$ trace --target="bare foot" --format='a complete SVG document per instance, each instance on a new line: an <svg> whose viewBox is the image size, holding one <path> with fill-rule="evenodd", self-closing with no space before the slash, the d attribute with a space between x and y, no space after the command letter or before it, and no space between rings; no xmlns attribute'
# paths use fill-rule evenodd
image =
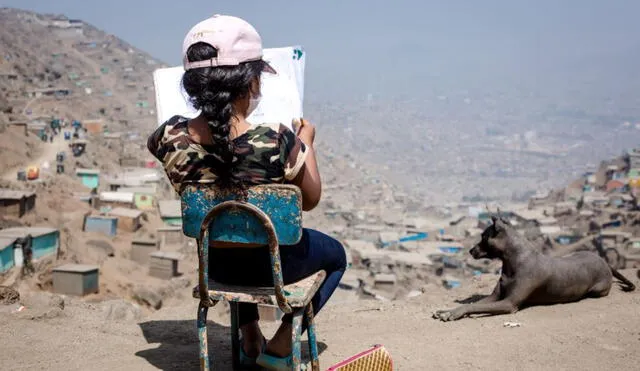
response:
<svg viewBox="0 0 640 371"><path fill-rule="evenodd" d="M254 321L241 327L240 329L242 336L242 344L244 353L249 357L254 358L261 354L264 337L259 326L258 321Z"/></svg>
<svg viewBox="0 0 640 371"><path fill-rule="evenodd" d="M292 351L292 324L282 322L280 326L276 332L274 336L267 344L266 351L270 354L277 357L286 357L290 355Z"/></svg>

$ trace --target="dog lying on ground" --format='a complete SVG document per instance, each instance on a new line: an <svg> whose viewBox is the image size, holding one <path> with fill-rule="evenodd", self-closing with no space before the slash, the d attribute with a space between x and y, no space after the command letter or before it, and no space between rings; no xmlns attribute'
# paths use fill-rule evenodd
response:
<svg viewBox="0 0 640 371"><path fill-rule="evenodd" d="M573 302L588 297L603 297L609 294L614 277L621 281L623 291L632 291L636 288L627 278L609 266L607 262L594 252L583 251L562 257L552 257L544 255L531 246L529 241L507 222L500 218L492 217L493 223L483 231L481 241L469 251L475 259L487 258L502 260L502 271L501 276L491 295L475 303L460 306L452 310L441 310L434 313L433 318L445 321L453 321L472 314L489 314L493 315L513 313L525 306L542 305Z"/></svg>

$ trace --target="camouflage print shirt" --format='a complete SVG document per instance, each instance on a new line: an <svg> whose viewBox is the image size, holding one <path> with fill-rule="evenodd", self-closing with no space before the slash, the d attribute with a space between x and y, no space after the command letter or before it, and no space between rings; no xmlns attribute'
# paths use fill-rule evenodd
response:
<svg viewBox="0 0 640 371"><path fill-rule="evenodd" d="M293 180L297 175L304 164L307 152L306 146L294 133L285 126L280 124L264 124L252 126L243 134L233 139L235 153L241 160L236 169L236 175L248 186L263 184L280 183ZM191 183L213 183L217 177L210 168L210 152L206 149L212 146L196 143L189 134L187 127L189 119L179 116L174 116L158 128L148 139L147 146L149 150L157 159L161 161L170 181L179 194L184 184Z"/></svg>

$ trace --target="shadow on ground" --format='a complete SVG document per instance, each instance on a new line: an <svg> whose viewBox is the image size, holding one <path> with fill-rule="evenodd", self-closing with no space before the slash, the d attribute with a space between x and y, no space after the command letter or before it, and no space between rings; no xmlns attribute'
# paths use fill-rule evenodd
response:
<svg viewBox="0 0 640 371"><path fill-rule="evenodd" d="M160 343L157 348L138 351L135 355L145 359L156 368L163 370L199 370L199 345L195 319L193 320L169 320L151 321L139 323L146 341L150 344ZM230 334L230 327L208 321L208 328L209 356L215 370L232 370ZM308 341L303 341L301 345L303 352L303 361L308 361ZM326 343L318 342L318 351L321 355L327 348Z"/></svg>

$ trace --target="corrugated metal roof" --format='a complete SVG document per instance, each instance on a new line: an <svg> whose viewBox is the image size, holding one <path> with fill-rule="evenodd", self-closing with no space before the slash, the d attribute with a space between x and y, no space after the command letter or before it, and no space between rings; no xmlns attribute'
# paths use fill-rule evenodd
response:
<svg viewBox="0 0 640 371"><path fill-rule="evenodd" d="M115 216L120 216L134 218L141 216L143 212L139 210L135 209L125 208L115 208L109 212L108 214Z"/></svg>
<svg viewBox="0 0 640 371"><path fill-rule="evenodd" d="M179 260L182 259L182 255L180 253L174 252L161 251L157 251L150 254L150 256L163 259Z"/></svg>
<svg viewBox="0 0 640 371"><path fill-rule="evenodd" d="M142 186L144 185L144 181L140 179L136 179L114 178L105 178L106 183L112 185L117 185L131 187L137 187Z"/></svg>
<svg viewBox="0 0 640 371"><path fill-rule="evenodd" d="M81 273L85 273L97 270L100 268L96 265L73 264L68 264L53 268L54 273L55 272L66 272Z"/></svg>
<svg viewBox="0 0 640 371"><path fill-rule="evenodd" d="M181 206L181 200L163 200L158 202L159 211L161 217L182 217Z"/></svg>
<svg viewBox="0 0 640 371"><path fill-rule="evenodd" d="M547 217L543 218L538 220L538 221L541 225L545 225L549 226L550 225L554 225L558 223L558 221L556 218L552 217Z"/></svg>
<svg viewBox="0 0 640 371"><path fill-rule="evenodd" d="M584 195L585 199L589 198L596 199L606 198L606 192L598 191L592 191L590 192L585 192Z"/></svg>
<svg viewBox="0 0 640 371"><path fill-rule="evenodd" d="M0 237L17 237L15 238L23 237L30 234L34 237L36 237L59 231L57 229L49 227L15 227L13 228L9 228L0 230Z"/></svg>
<svg viewBox="0 0 640 371"><path fill-rule="evenodd" d="M0 199L3 199L18 200L24 197L29 197L36 194L34 193L36 192L27 191L23 191L4 189L0 189Z"/></svg>
<svg viewBox="0 0 640 371"><path fill-rule="evenodd" d="M131 203L134 201L134 194L129 192L101 192L99 197L100 201L112 202L116 202Z"/></svg>
<svg viewBox="0 0 640 371"><path fill-rule="evenodd" d="M100 171L95 169L86 169L78 168L80 169L76 169L76 175L84 174L91 175L99 175L100 173Z"/></svg>
<svg viewBox="0 0 640 371"><path fill-rule="evenodd" d="M633 237L632 233L628 232L624 232L619 230L603 230L600 232L600 236L605 237L618 237L618 236L622 237L629 238Z"/></svg>
<svg viewBox="0 0 640 371"><path fill-rule="evenodd" d="M156 188L154 187L120 187L117 192L124 192L142 194L148 195L152 195L156 193Z"/></svg>
<svg viewBox="0 0 640 371"><path fill-rule="evenodd" d="M563 230L561 227L557 226L545 225L547 226L540 226L540 228L539 228L541 233L547 235L553 235L558 234L563 232Z"/></svg>
<svg viewBox="0 0 640 371"><path fill-rule="evenodd" d="M182 227L180 226L167 226L163 227L160 227L155 230L158 232L169 232L182 231Z"/></svg>
<svg viewBox="0 0 640 371"><path fill-rule="evenodd" d="M87 215L87 219L98 219L113 220L117 220L117 217L113 216L101 215L97 214Z"/></svg>
<svg viewBox="0 0 640 371"><path fill-rule="evenodd" d="M538 220L548 218L546 217L548 216L544 215L544 210L540 209L532 209L524 208L526 209L515 210L512 212L516 215L520 217L525 220L530 221Z"/></svg>
<svg viewBox="0 0 640 371"><path fill-rule="evenodd" d="M609 195L609 199L620 199L624 201L633 201L633 197L631 195L627 194L617 193L619 194L614 193Z"/></svg>
<svg viewBox="0 0 640 371"><path fill-rule="evenodd" d="M46 125L45 123L39 123L36 122L32 123L28 123L27 126L29 130L34 130L43 129L47 126Z"/></svg>
<svg viewBox="0 0 640 371"><path fill-rule="evenodd" d="M133 238L132 241L132 245L157 245L158 243L159 242L155 239L149 238L144 238L138 237L140 238Z"/></svg>
<svg viewBox="0 0 640 371"><path fill-rule="evenodd" d="M140 168L129 168L122 172L106 178L107 183L115 185L121 185L133 187L141 186L147 183L151 183L158 182L162 179L162 175L156 169Z"/></svg>

